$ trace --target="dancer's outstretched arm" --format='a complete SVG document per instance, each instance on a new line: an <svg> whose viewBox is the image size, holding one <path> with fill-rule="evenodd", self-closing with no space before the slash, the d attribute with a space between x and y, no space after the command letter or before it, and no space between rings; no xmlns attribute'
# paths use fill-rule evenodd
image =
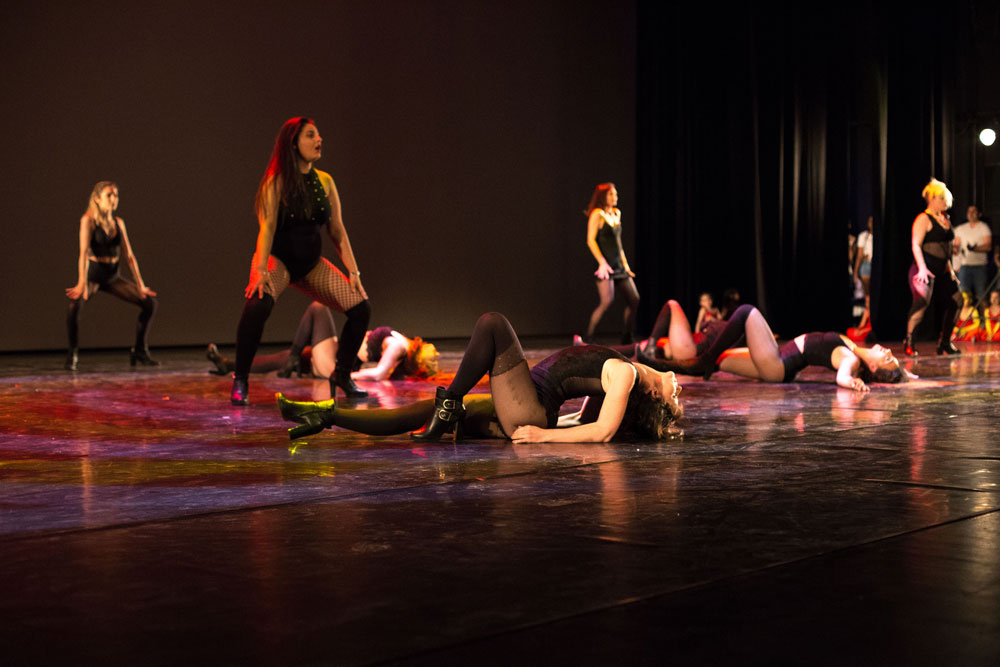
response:
<svg viewBox="0 0 1000 667"><path fill-rule="evenodd" d="M352 378L357 379L380 381L388 379L396 367L405 356L408 350L406 343L394 335L386 338L384 350L376 366L359 370L352 373Z"/></svg>

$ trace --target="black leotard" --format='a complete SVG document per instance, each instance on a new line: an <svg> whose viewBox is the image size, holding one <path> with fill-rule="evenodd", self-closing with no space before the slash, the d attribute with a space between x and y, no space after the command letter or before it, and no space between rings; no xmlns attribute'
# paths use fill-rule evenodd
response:
<svg viewBox="0 0 1000 667"><path fill-rule="evenodd" d="M272 244L271 254L281 260L289 271L292 282L299 280L310 272L320 260L322 246L321 227L329 223L332 213L328 198L317 173L314 169L304 176L306 195L312 199L311 215L307 215L304 202L293 201L287 205L283 201L279 206L277 224Z"/></svg>
<svg viewBox="0 0 1000 667"><path fill-rule="evenodd" d="M601 375L604 363L609 359L628 361L624 356L609 348L592 345L565 348L549 356L530 369L530 376L536 388L539 401L545 409L549 428L556 428L560 405L567 400L587 396L603 396L604 390L601 384ZM641 392L640 384L637 380L629 395L626 415L630 416ZM623 428L628 420L623 418L622 424Z"/></svg>
<svg viewBox="0 0 1000 667"><path fill-rule="evenodd" d="M623 250L621 242L621 224L612 225L605 219L603 224L597 232L596 237L596 241L604 258L613 270L611 278L621 278L629 276L624 269L621 258Z"/></svg>
<svg viewBox="0 0 1000 667"><path fill-rule="evenodd" d="M798 373L807 366L817 366L837 370L832 363L832 353L839 346L847 347L840 334L834 332L818 333L806 334L801 353L794 339L781 346L780 351L780 357L785 369L785 375L782 382L792 382Z"/></svg>

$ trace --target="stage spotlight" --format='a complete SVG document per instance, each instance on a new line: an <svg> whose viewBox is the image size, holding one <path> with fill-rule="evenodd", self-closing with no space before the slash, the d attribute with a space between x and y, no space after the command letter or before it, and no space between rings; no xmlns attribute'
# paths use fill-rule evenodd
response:
<svg viewBox="0 0 1000 667"><path fill-rule="evenodd" d="M987 128L980 131L979 138L982 144L986 146L992 146L996 139L996 132L991 128Z"/></svg>

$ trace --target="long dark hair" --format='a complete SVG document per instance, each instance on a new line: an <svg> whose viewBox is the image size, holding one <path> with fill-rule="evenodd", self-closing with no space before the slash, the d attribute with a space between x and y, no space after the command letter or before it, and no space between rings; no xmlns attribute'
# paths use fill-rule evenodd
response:
<svg viewBox="0 0 1000 667"><path fill-rule="evenodd" d="M607 199L609 191L616 186L612 182L608 182L597 185L590 199L585 215L589 216L594 209L603 209L607 204Z"/></svg>
<svg viewBox="0 0 1000 667"><path fill-rule="evenodd" d="M315 124L312 119L305 117L294 117L285 122L277 135L269 162L258 188L255 200L255 210L259 216L263 209L267 190L275 182L280 188L280 200L287 206L300 206L305 210L301 211L307 218L312 216L311 198L307 196L305 182L299 169L297 141L304 127L309 124Z"/></svg>

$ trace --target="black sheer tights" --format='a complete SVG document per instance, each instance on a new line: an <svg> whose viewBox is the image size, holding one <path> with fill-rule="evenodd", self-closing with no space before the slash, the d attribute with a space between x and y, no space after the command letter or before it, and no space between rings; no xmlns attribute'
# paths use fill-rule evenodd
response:
<svg viewBox="0 0 1000 667"><path fill-rule="evenodd" d="M487 372L490 376L490 386L497 418L504 432L509 436L519 425L547 426L547 419L544 407L539 402L536 389L529 373L524 354L516 334L509 322L502 314L493 312L484 314L478 319L455 377L448 388L451 392L461 395L466 395Z"/></svg>
<svg viewBox="0 0 1000 667"><path fill-rule="evenodd" d="M499 313L487 313L479 318L455 377L447 389L464 397L485 374L489 373L492 399L478 398L466 402L467 414L464 428L468 434L488 437L509 436L519 425L547 426L546 412L538 400L535 386L531 379L523 351L515 333L507 319ZM434 400L425 400L401 408L389 409L352 410L333 407L328 414L329 424L372 435L391 435L417 429L425 424L434 412ZM502 432L496 428L498 420Z"/></svg>
<svg viewBox="0 0 1000 667"><path fill-rule="evenodd" d="M283 369L287 358L293 355L301 355L306 346L314 346L323 341L337 336L336 326L329 308L317 302L313 302L306 310L299 322L291 348L267 355L255 355L249 372L256 373L263 373Z"/></svg>
<svg viewBox="0 0 1000 667"><path fill-rule="evenodd" d="M108 292L118 298L138 306L140 311L137 321L135 334L134 347L138 350L146 349L148 329L157 307L157 301L155 297L143 294L135 284L122 278L116 278L108 282L100 285L99 290ZM81 299L71 300L67 315L67 329L69 348L74 349L78 348L80 318L86 301Z"/></svg>

